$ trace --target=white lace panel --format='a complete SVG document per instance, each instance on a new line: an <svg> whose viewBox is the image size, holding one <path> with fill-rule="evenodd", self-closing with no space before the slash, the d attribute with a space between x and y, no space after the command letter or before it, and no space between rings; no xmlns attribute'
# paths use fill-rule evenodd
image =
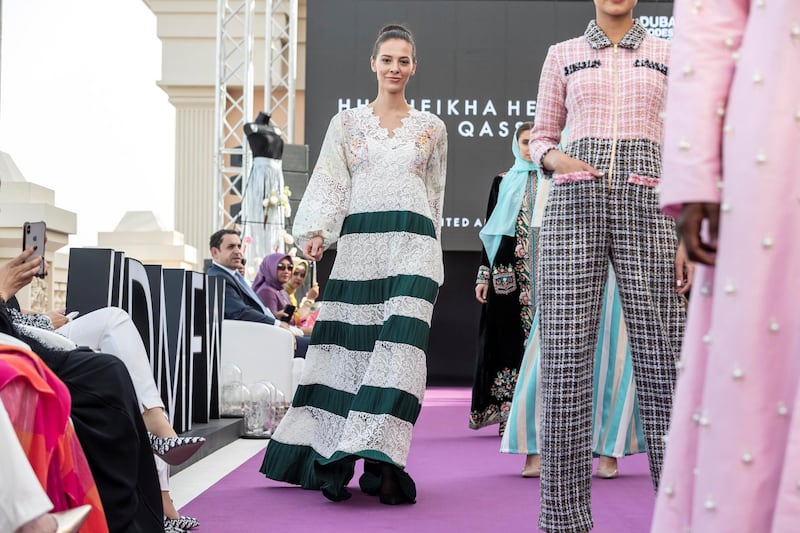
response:
<svg viewBox="0 0 800 533"><path fill-rule="evenodd" d="M384 453L400 466L405 466L410 445L412 425L391 415L383 414L378 415L354 411L350 412L346 419L321 409L306 406L298 408L290 408L274 435L275 440L285 444L311 447L323 457L329 458L337 451L352 453L367 450L377 450Z"/></svg>
<svg viewBox="0 0 800 533"><path fill-rule="evenodd" d="M402 232L392 232L390 233L362 234L352 234L344 236L339 242L337 257L331 273L331 279L350 280L362 280L381 279L402 274L424 276L441 284L443 280L442 252L438 242L431 237Z"/></svg>
<svg viewBox="0 0 800 533"><path fill-rule="evenodd" d="M320 384L353 394L357 392L367 371L373 352L352 351L336 345L315 345L309 347L300 382L301 385Z"/></svg>
<svg viewBox="0 0 800 533"><path fill-rule="evenodd" d="M350 453L366 450L378 450L386 454L399 466L404 467L406 463L410 445L413 427L410 423L387 414L377 415L355 411L351 411L348 417L346 427L339 446L339 450Z"/></svg>
<svg viewBox="0 0 800 533"><path fill-rule="evenodd" d="M365 305L350 304L338 302L325 302L325 313L320 311L319 321L326 320L330 317L355 325L376 325L383 324L389 316L396 315L405 316L424 320L429 326L434 306L429 302L418 298L407 296L393 297L383 304Z"/></svg>
<svg viewBox="0 0 800 533"><path fill-rule="evenodd" d="M421 401L424 394L427 370L425 352L411 345L384 341L377 341L373 352L355 352L336 345L319 345L310 347L307 356L300 383L304 385L319 384L350 393L355 395L361 385L400 389L415 396Z"/></svg>

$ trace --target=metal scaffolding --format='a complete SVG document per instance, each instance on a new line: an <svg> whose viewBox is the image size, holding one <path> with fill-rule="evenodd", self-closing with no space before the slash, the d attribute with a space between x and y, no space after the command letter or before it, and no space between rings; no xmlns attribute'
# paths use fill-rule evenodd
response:
<svg viewBox="0 0 800 533"><path fill-rule="evenodd" d="M214 208L217 215L216 227L229 228L238 226L241 220L241 201L251 162L243 130L243 125L254 118L253 102L254 86L253 61L255 0L240 0L236 2L218 0L217 17L217 59L215 109L215 170L217 195ZM274 124L280 129L287 143L295 143L295 114L299 0L266 0L265 21L264 110L272 115Z"/></svg>
<svg viewBox="0 0 800 533"><path fill-rule="evenodd" d="M216 227L225 228L235 227L239 223L241 199L245 180L250 168L250 157L246 146L243 125L253 117L253 58L254 36L253 28L254 10L254 0L241 0L235 3L227 0L218 0L216 49L217 55L215 105L215 152L216 200L214 208L217 215Z"/></svg>
<svg viewBox="0 0 800 533"><path fill-rule="evenodd" d="M296 92L299 0L267 0L267 12L270 16L266 18L265 31L266 62L265 67L264 100L264 109L272 114L274 123L284 132L287 143L295 143L295 98Z"/></svg>

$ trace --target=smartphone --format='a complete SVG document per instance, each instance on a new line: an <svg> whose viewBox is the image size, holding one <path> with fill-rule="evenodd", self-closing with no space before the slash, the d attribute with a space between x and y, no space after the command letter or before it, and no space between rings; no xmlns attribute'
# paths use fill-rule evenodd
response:
<svg viewBox="0 0 800 533"><path fill-rule="evenodd" d="M295 306L290 304L288 304L284 307L283 311L286 315L285 317L281 319L282 321L286 322L290 322L294 314L295 310Z"/></svg>
<svg viewBox="0 0 800 533"><path fill-rule="evenodd" d="M75 318L79 315L79 311L72 311L74 312L67 313L65 316L70 320L71 320Z"/></svg>
<svg viewBox="0 0 800 533"><path fill-rule="evenodd" d="M44 278L46 270L44 258L46 235L46 224L42 221L37 222L25 222L23 226L23 251L33 248L34 251L29 260L38 257L42 257L37 275L37 277Z"/></svg>

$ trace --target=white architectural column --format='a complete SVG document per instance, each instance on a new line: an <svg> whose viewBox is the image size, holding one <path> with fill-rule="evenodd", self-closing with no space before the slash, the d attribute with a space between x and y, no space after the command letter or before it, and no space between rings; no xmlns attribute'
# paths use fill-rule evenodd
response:
<svg viewBox="0 0 800 533"><path fill-rule="evenodd" d="M47 224L45 258L48 264L48 275L43 279L34 278L32 283L17 293L17 298L22 308L42 312L63 308L65 303L65 292L67 276L67 265L62 256L57 255L57 251L67 245L69 235L76 234L77 214L55 206L55 191L30 182L25 179L8 154L0 151L0 180L2 184L0 191L0 265L20 254L22 250L22 227L25 222L43 221Z"/></svg>
<svg viewBox="0 0 800 533"><path fill-rule="evenodd" d="M214 86L206 87L164 87L176 111L175 204L175 229L183 234L187 244L193 247L203 255L207 254L209 237L216 229L216 208L217 196L215 188L214 159Z"/></svg>

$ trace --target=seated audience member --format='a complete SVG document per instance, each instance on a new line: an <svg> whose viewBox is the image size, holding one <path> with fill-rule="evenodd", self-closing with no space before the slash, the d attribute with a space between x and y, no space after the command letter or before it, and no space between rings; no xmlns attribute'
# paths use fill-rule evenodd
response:
<svg viewBox="0 0 800 533"><path fill-rule="evenodd" d="M0 332L24 341L41 360L66 386L71 397L70 417L76 434L84 451L103 506L107 510L106 519L110 533L132 533L160 531L164 529L162 504L150 440L141 415L132 383L126 368L117 357L87 348L64 349L47 345L27 333L31 328L15 327L6 303L21 288L30 283L38 268L40 257L28 261L33 250L27 250L0 268Z"/></svg>
<svg viewBox="0 0 800 533"><path fill-rule="evenodd" d="M226 279L224 319L258 322L288 328L289 325L278 320L273 312L266 306L244 278L238 271L242 258L242 252L241 241L237 231L224 229L216 232L211 236L209 244L213 262L207 272L208 276L217 276ZM292 327L292 332L295 336L295 357L305 357L308 345L308 337L304 336L300 330Z"/></svg>
<svg viewBox="0 0 800 533"><path fill-rule="evenodd" d="M319 312L319 306L315 306L315 302L319 295L319 284L313 283L299 303L297 300L297 293L304 285L309 269L309 262L304 259L295 257L293 260L293 269L291 277L285 285L285 289L289 296L290 302L295 307L294 324L303 331L304 335L310 335L313 328L313 325Z"/></svg>
<svg viewBox="0 0 800 533"><path fill-rule="evenodd" d="M124 363L130 375L154 453L159 456L156 460L166 525L178 526L182 529L192 529L198 525L197 519L179 515L173 504L169 494L169 464L175 465L184 462L204 444L206 439L201 437L179 437L170 423L160 394L155 383L148 356L140 335L128 313L116 307L103 308L71 320L62 313L55 311L45 314L18 311L15 297L7 302L15 326L21 325L48 331L54 331L72 341L76 346L84 346L116 356ZM27 331L32 334L37 330Z"/></svg>
<svg viewBox="0 0 800 533"><path fill-rule="evenodd" d="M0 531L12 533L37 533L76 532L82 526L85 533L108 532L101 502L80 445L69 423L69 395L62 383L18 340L1 334L0 355L0 448L3 452L3 458L0 462ZM16 419L12 422L4 402L8 402ZM85 522L91 513L91 521Z"/></svg>
<svg viewBox="0 0 800 533"><path fill-rule="evenodd" d="M266 307L279 319L290 324L294 324L294 317L289 315L284 311L287 305L291 305L290 296L284 287L291 277L293 266L293 261L291 255L280 253L274 253L265 257L259 266L259 270L252 284L252 288Z"/></svg>

